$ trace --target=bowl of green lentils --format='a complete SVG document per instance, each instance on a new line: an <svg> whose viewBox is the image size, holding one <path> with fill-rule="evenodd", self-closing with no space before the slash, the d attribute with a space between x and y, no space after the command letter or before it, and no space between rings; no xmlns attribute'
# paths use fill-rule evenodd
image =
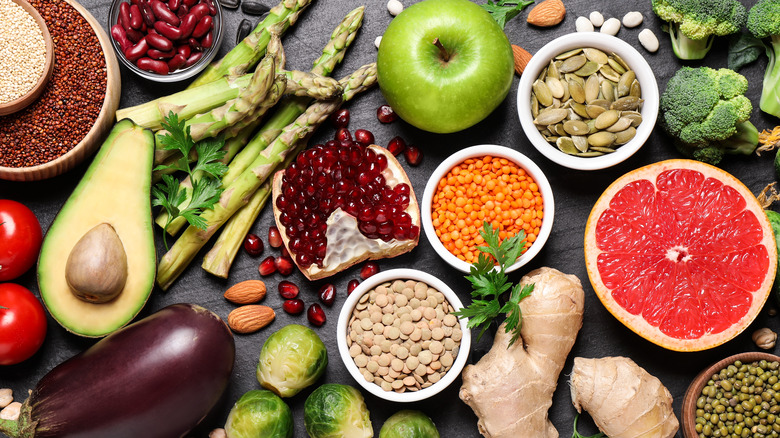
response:
<svg viewBox="0 0 780 438"><path fill-rule="evenodd" d="M682 408L682 430L685 438L711 437L780 437L780 357L772 354L759 352L747 352L728 357L712 365L700 373L689 386L684 398Z"/></svg>

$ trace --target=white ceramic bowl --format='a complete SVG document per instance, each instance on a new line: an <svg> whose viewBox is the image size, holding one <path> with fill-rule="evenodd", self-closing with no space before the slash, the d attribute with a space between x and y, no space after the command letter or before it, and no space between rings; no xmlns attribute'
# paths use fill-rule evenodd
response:
<svg viewBox="0 0 780 438"><path fill-rule="evenodd" d="M455 268L465 273L470 272L470 264L458 258L446 249L436 234L432 221L431 210L432 202L440 180L454 167L469 158L482 157L487 155L505 158L515 163L524 169L534 180L537 184L541 193L544 204L544 215L539 235L528 250L518 259L516 263L507 268L506 272L512 272L526 264L541 251L552 230L554 215L554 202L552 189L549 182L544 174L536 164L526 156L515 150L507 147L495 145L478 145L463 149L453 154L441 163L432 174L426 185L421 204L421 214L423 229L430 243L441 258Z"/></svg>
<svg viewBox="0 0 780 438"><path fill-rule="evenodd" d="M569 168L581 170L594 170L606 168L622 162L639 150L649 137L655 125L659 107L659 91L653 71L643 56L629 44L613 36L597 32L579 32L562 36L543 46L532 58L523 72L518 88L517 105L520 121L525 134L536 149L552 161ZM530 107L530 103L532 84L553 57L572 49L590 47L596 48L608 53L613 52L617 54L634 70L641 87L644 102L641 110L642 122L637 128L636 137L618 148L615 152L596 157L578 157L561 152L556 146L547 142L534 125Z"/></svg>
<svg viewBox="0 0 780 438"><path fill-rule="evenodd" d="M455 293L443 282L430 274L412 269L394 269L376 274L363 281L348 297L340 312L337 327L337 343L340 356L348 371L363 389L380 398L395 402L413 402L426 399L442 391L454 381L460 374L467 361L471 345L471 333L466 325L468 320L460 319L459 324L462 331L462 338L460 342L459 352L452 366L439 381L427 388L414 392L399 393L392 391L385 391L375 383L366 381L350 354L347 344L347 338L349 331L348 325L353 311L361 296L383 283L398 280L411 280L423 282L441 292L452 307L456 310L462 309L463 305Z"/></svg>

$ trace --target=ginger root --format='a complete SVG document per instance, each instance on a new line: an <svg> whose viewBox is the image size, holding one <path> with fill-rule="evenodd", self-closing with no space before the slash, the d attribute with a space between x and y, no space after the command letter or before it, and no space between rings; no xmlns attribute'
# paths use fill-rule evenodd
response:
<svg viewBox="0 0 780 438"><path fill-rule="evenodd" d="M589 359L576 357L570 380L572 402L579 413L583 408L589 413L600 430L611 438L671 438L676 434L679 424L672 407L672 396L659 380L645 371L630 359L622 357L610 357L599 359Z"/></svg>
<svg viewBox="0 0 780 438"><path fill-rule="evenodd" d="M459 396L477 414L479 432L486 438L558 438L558 432L548 419L548 412L560 373L582 325L584 292L578 278L550 268L541 268L531 272L521 279L521 285L535 283L533 293L519 303L523 317L520 338L509 348L511 333L505 333L503 325L498 329L492 348L477 364L467 366L462 373L463 382Z"/></svg>

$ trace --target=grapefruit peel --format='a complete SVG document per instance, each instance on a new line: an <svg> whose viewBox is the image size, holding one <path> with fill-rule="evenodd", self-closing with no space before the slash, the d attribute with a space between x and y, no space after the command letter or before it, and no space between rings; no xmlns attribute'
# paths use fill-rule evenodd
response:
<svg viewBox="0 0 780 438"><path fill-rule="evenodd" d="M771 225L754 195L737 179L721 169L698 161L677 159L655 163L627 173L611 184L594 205L586 224L584 248L587 271L594 291L610 313L638 335L662 347L677 351L701 351L721 345L744 331L759 313L771 291L777 267L777 250Z"/></svg>

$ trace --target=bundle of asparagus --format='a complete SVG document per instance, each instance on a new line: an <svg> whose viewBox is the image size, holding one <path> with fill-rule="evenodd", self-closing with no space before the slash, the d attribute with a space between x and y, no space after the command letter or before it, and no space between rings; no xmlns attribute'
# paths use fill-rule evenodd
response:
<svg viewBox="0 0 780 438"><path fill-rule="evenodd" d="M285 58L279 36L296 21L298 15L312 0L282 0L254 30L249 36L219 61L213 64L185 90L138 106L117 111L117 118L129 118L138 124L157 131L158 146L155 156L157 167L154 177L158 178L179 168L171 163L194 161L198 156L182 157L180 151L162 147L163 139L167 134L161 127L169 115L174 114L183 122L193 142L218 136L224 140L222 164L228 167L218 183L223 191L212 208L201 211L195 227L191 218L176 217L171 222L167 213L161 213L155 221L173 236L189 222L191 223L159 262L157 281L166 290L223 224L227 225L204 260L203 268L215 275L225 277L245 236L270 196L270 176L277 170L285 168L305 145L306 140L316 128L344 103L376 83L376 64L370 64L339 81L327 77L342 60L362 23L364 6L351 11L333 32L331 38L309 73L284 70ZM185 195L173 213L185 208L191 200L193 180L212 175L196 171L180 182L180 191ZM273 108L272 115L263 122L263 116Z"/></svg>

